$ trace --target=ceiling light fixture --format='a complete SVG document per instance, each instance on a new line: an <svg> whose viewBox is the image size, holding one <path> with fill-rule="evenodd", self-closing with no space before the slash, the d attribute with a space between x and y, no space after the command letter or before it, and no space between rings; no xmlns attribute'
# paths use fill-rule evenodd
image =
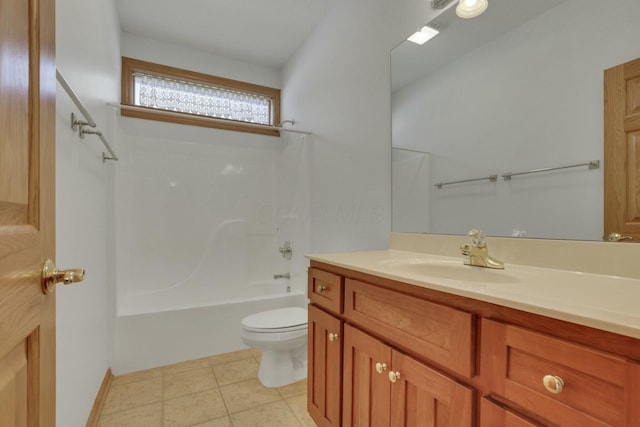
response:
<svg viewBox="0 0 640 427"><path fill-rule="evenodd" d="M478 16L485 12L488 7L488 0L460 0L458 5L456 8L456 15L462 18L473 18Z"/></svg>
<svg viewBox="0 0 640 427"><path fill-rule="evenodd" d="M422 45L434 37L439 34L439 29L434 28L429 23L421 28L409 37L408 36L407 40L417 44Z"/></svg>

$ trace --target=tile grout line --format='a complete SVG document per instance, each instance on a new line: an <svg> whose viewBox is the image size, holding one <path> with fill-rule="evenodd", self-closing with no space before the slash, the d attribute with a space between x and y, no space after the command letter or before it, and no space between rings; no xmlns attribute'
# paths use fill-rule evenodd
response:
<svg viewBox="0 0 640 427"><path fill-rule="evenodd" d="M232 423L230 415L230 412L226 401L222 392L222 387L219 382L214 367L215 366L212 362L211 359L208 359L211 371L214 376L214 378L218 387L219 394L226 411L226 415L231 423Z"/></svg>
<svg viewBox="0 0 640 427"><path fill-rule="evenodd" d="M259 371L260 364L251 356L244 358L217 364L212 366L215 374L216 372L216 377L220 381L222 380L229 381L229 377L220 379L216 370L228 365L237 364L245 364L249 363L252 366L248 369L256 369ZM257 375L249 377L245 377L244 375L248 371L244 371L238 379L234 379L230 382L224 384L220 384L221 387L237 383L244 381L248 379L256 379Z"/></svg>
<svg viewBox="0 0 640 427"><path fill-rule="evenodd" d="M165 426L165 369L166 368L162 367L161 376L161 420L162 426Z"/></svg>
<svg viewBox="0 0 640 427"><path fill-rule="evenodd" d="M287 406L289 409L291 411L298 422L300 426L300 427L304 427L304 424L300 418L297 414L293 409L285 397L284 400L284 401Z"/></svg>
<svg viewBox="0 0 640 427"><path fill-rule="evenodd" d="M275 404L281 402L277 400L276 401L272 401L270 402L264 403L239 411L233 413L228 415L231 420L231 415L235 415L240 414L254 410L258 408L264 407L266 406ZM285 399L281 399L281 401L285 401L284 403L293 414L296 419L297 421L298 419L296 415L295 417L295 414L291 408L287 405Z"/></svg>

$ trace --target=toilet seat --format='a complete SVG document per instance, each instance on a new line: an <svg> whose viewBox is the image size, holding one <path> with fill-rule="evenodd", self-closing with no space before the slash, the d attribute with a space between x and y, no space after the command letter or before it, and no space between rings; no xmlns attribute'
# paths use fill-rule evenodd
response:
<svg viewBox="0 0 640 427"><path fill-rule="evenodd" d="M292 331L305 330L308 323L307 310L299 307L289 307L279 309L271 310L258 313L245 317L241 322L244 330L253 332L264 333L279 333Z"/></svg>
<svg viewBox="0 0 640 427"><path fill-rule="evenodd" d="M257 333L271 334L289 332L293 332L302 330L306 331L308 324L304 324L290 327L278 328L255 328L247 327L243 325L243 328L245 331Z"/></svg>

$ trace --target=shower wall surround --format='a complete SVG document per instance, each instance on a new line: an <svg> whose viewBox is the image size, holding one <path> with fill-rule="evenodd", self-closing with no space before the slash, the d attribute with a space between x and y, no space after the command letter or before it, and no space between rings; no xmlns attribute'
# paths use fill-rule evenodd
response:
<svg viewBox="0 0 640 427"><path fill-rule="evenodd" d="M120 117L114 109L120 160L116 170L116 327L114 359L111 366L114 373L120 374L244 348L239 335L241 317L260 311L288 306L305 306L307 260L302 256L309 251L309 136L282 133L281 138ZM293 258L285 260L278 249L288 240L292 242ZM291 279L273 277L290 272Z"/></svg>
<svg viewBox="0 0 640 427"><path fill-rule="evenodd" d="M256 284L272 280L274 274L293 273L292 284L296 285L297 274L304 276L304 265L298 260L308 246L308 221L307 136L285 135L279 138L120 118L119 148L122 158L117 174L117 294L119 315L208 304L233 299L249 297L260 290ZM295 256L291 261L283 260L278 249L286 240L293 242ZM157 308L144 302L156 298L158 293L171 293L171 299ZM191 294L191 302L179 295Z"/></svg>

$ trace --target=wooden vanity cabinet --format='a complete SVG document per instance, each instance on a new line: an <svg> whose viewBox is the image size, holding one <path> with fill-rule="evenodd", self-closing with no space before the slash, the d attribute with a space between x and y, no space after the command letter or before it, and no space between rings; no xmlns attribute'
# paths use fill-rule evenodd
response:
<svg viewBox="0 0 640 427"><path fill-rule="evenodd" d="M308 293L310 301L308 308L308 376L307 380L308 394L307 409L318 426L323 427L336 427L341 426L342 400L342 361L343 321L341 317L343 304L343 277L317 269L310 268L308 275Z"/></svg>
<svg viewBox="0 0 640 427"><path fill-rule="evenodd" d="M597 329L326 264L312 261L309 273L309 412L319 426L385 426L572 427L640 427L640 340ZM331 342L328 337L337 329L340 339Z"/></svg>
<svg viewBox="0 0 640 427"><path fill-rule="evenodd" d="M315 268L310 268L309 272L308 411L318 426L398 426L435 426L468 427L473 426L474 390L417 359L404 353L402 349L431 358L441 365L470 377L474 369L474 317L470 314L397 292L391 291ZM336 412L342 409L342 417ZM375 331L374 335L364 330Z"/></svg>

